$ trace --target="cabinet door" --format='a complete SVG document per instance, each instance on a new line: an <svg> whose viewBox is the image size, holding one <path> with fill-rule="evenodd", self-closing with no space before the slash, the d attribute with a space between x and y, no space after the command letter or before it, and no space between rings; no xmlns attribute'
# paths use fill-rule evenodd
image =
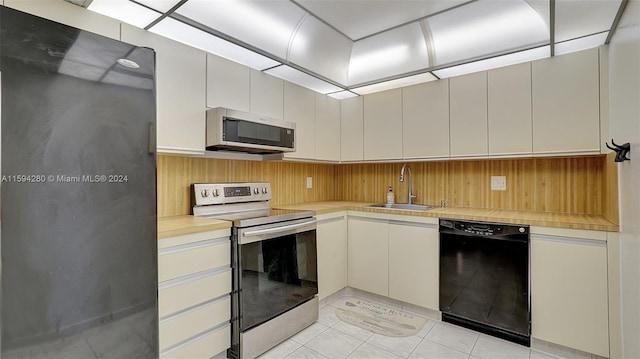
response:
<svg viewBox="0 0 640 359"><path fill-rule="evenodd" d="M54 0L31 1L19 0L5 0L4 5L11 8L77 28L88 31L120 41L120 21L114 19L66 2Z"/></svg>
<svg viewBox="0 0 640 359"><path fill-rule="evenodd" d="M207 54L207 84L206 91L207 105L209 108L224 107L240 111L250 112L250 68L237 63L211 54Z"/></svg>
<svg viewBox="0 0 640 359"><path fill-rule="evenodd" d="M346 287L347 285L347 228L344 216L322 220L319 219L317 227L318 270L319 299L322 299Z"/></svg>
<svg viewBox="0 0 640 359"><path fill-rule="evenodd" d="M402 89L396 89L370 94L364 96L364 160L389 160L402 158Z"/></svg>
<svg viewBox="0 0 640 359"><path fill-rule="evenodd" d="M450 135L451 157L483 157L488 155L487 106L487 81L486 72L480 72L450 79Z"/></svg>
<svg viewBox="0 0 640 359"><path fill-rule="evenodd" d="M439 311L439 233L436 226L405 224L389 224L389 297L420 306Z"/></svg>
<svg viewBox="0 0 640 359"><path fill-rule="evenodd" d="M340 102L337 100L328 96L320 94L316 94L315 142L315 159L319 160L336 162L340 160Z"/></svg>
<svg viewBox="0 0 640 359"><path fill-rule="evenodd" d="M363 161L363 133L364 129L363 116L363 96L345 99L340 101L340 160L345 162L350 161Z"/></svg>
<svg viewBox="0 0 640 359"><path fill-rule="evenodd" d="M599 86L598 49L582 51L532 62L533 127L533 152L539 154L546 154L591 152L600 153Z"/></svg>
<svg viewBox="0 0 640 359"><path fill-rule="evenodd" d="M284 82L284 120L296 123L295 141L296 151L285 153L285 157L290 158L309 159L313 159L315 155L315 93L311 90L305 88L288 82Z"/></svg>
<svg viewBox="0 0 640 359"><path fill-rule="evenodd" d="M531 63L526 63L488 71L488 137L489 155L494 156L532 155L532 126L531 103Z"/></svg>
<svg viewBox="0 0 640 359"><path fill-rule="evenodd" d="M403 88L402 98L403 108L402 118L403 128L403 158L407 159L416 158L444 158L449 157L449 81L445 80L435 81Z"/></svg>
<svg viewBox="0 0 640 359"><path fill-rule="evenodd" d="M188 154L203 154L205 149L205 117L206 103L205 99L206 81L206 54L202 51L126 24L122 24L122 41L152 48L156 51L156 69L157 143L158 151L162 152Z"/></svg>
<svg viewBox="0 0 640 359"><path fill-rule="evenodd" d="M384 296L388 296L388 223L360 218L349 218L348 223L348 283L350 287L359 289Z"/></svg>
<svg viewBox="0 0 640 359"><path fill-rule="evenodd" d="M283 119L284 113L284 102L283 98L284 94L284 80L269 75L256 70L250 69L250 112L278 119Z"/></svg>
<svg viewBox="0 0 640 359"><path fill-rule="evenodd" d="M593 240L578 240L566 238L541 236L532 236L531 247L531 296L532 336L535 338L592 353L609 358L608 326L607 257L605 242Z"/></svg>

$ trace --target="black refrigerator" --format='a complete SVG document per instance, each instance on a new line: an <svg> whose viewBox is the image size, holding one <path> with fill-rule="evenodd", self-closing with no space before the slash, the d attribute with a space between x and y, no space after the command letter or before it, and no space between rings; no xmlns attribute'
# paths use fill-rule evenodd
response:
<svg viewBox="0 0 640 359"><path fill-rule="evenodd" d="M155 150L155 54L152 49L138 47L0 6L1 157L0 288L1 358L79 358L158 358L157 299L156 155Z"/></svg>

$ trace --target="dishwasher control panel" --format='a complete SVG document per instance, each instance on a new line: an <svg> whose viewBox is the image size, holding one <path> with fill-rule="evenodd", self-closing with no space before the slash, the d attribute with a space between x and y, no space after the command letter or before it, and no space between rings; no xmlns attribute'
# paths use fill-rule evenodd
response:
<svg viewBox="0 0 640 359"><path fill-rule="evenodd" d="M460 220L440 219L440 232L462 233L466 234L482 236L497 236L520 235L529 235L529 225L519 225L488 222L468 221Z"/></svg>

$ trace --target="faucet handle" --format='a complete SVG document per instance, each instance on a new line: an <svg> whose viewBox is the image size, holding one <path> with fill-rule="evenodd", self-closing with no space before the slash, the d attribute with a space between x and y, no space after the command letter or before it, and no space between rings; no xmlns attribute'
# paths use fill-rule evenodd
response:
<svg viewBox="0 0 640 359"><path fill-rule="evenodd" d="M447 202L447 200L443 200L445 199L441 200L441 207L444 208L445 208L445 206Z"/></svg>

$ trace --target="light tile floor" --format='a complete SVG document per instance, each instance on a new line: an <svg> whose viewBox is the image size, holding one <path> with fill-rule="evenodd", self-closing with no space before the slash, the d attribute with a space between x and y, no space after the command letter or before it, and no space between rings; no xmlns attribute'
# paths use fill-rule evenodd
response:
<svg viewBox="0 0 640 359"><path fill-rule="evenodd" d="M436 320L429 319L423 328L416 335L400 338L383 336L340 321L335 314L335 309L331 302L320 308L318 321L294 336L262 355L259 359L274 359L321 358L338 359L342 358L391 359L407 358L412 359L422 358L428 359L555 359L556 357L532 350L529 348Z"/></svg>

